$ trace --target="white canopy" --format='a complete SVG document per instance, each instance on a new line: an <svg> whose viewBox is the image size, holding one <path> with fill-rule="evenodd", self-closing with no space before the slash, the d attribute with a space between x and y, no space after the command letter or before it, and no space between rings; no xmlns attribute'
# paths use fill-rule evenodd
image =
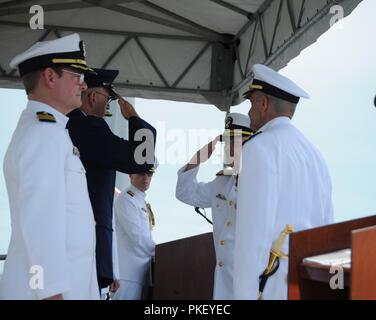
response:
<svg viewBox="0 0 376 320"><path fill-rule="evenodd" d="M44 10L44 30L31 30L29 23L32 16L29 11L34 1L14 0L0 0L0 87L21 88L21 83L16 70L10 70L9 65L11 58L37 41L51 39L75 32L79 33L86 44L89 65L102 68L119 69L120 73L115 84L119 92L126 96L213 104L223 111L242 101L241 94L246 91L252 64L259 63L270 65L277 70L283 67L303 49L311 44L330 27L330 21L338 11L330 13L330 8L336 5L342 6L346 17L362 0L101 0L38 1Z"/></svg>

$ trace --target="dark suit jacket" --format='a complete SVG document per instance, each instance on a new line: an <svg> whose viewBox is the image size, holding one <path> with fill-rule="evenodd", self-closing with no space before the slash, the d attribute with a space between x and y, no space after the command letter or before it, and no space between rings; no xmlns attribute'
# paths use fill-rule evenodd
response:
<svg viewBox="0 0 376 320"><path fill-rule="evenodd" d="M137 117L133 117L129 119L129 140L125 140L113 134L104 119L93 116L87 116L77 108L68 114L69 120L67 124L67 128L74 146L78 147L80 154L80 158L86 170L88 189L96 223L96 258L98 279L100 288L108 286L113 280L112 241L112 222L113 214L112 210L113 204L116 171L130 174L144 172L152 167L154 164L137 164L134 158L134 151L143 141L134 142L134 138L135 134L138 129L150 129L153 135L153 141L147 146L152 148L154 157L154 151L156 136L156 129L143 120Z"/></svg>

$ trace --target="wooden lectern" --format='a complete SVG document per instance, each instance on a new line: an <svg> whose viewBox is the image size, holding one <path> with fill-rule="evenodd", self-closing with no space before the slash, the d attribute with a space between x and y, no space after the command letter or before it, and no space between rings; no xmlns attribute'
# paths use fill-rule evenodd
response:
<svg viewBox="0 0 376 320"><path fill-rule="evenodd" d="M212 232L200 235L182 239L157 245L156 248L154 270L153 293L153 299L156 300L188 299L193 300L211 300L213 293L214 271L216 260Z"/></svg>
<svg viewBox="0 0 376 320"><path fill-rule="evenodd" d="M364 218L358 219L317 228L294 233L290 235L289 252L289 268L288 291L288 298L292 300L309 299L376 299L376 215ZM309 263L303 263L303 258L331 252L347 248L351 248L352 252L351 262L351 268L344 269L344 280L345 288L334 290L330 288L329 281L335 275L329 272L330 267L313 265Z"/></svg>

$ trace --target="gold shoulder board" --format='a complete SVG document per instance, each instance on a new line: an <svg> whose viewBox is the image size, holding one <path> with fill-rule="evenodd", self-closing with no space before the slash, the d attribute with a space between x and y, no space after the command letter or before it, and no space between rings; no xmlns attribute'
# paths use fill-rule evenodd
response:
<svg viewBox="0 0 376 320"><path fill-rule="evenodd" d="M134 197L135 194L131 191L129 191L131 190L127 191L127 195L128 194L132 197Z"/></svg>
<svg viewBox="0 0 376 320"><path fill-rule="evenodd" d="M257 132L248 137L247 138L244 142L243 140L242 146L243 145L251 140L257 136L262 133L262 131L258 131L260 132Z"/></svg>
<svg viewBox="0 0 376 320"><path fill-rule="evenodd" d="M50 122L55 123L56 121L55 116L47 112L43 111L41 111L36 113L39 121L44 122Z"/></svg>

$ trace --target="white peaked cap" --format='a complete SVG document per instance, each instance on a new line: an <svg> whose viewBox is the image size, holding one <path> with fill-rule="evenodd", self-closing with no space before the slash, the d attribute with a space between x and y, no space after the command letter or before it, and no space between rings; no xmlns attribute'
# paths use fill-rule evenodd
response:
<svg viewBox="0 0 376 320"><path fill-rule="evenodd" d="M85 50L83 42L80 40L80 36L76 33L61 38L48 41L37 42L28 49L13 58L10 63L10 67L13 68L18 67L21 76L30 72L41 69L54 66L68 66L83 72L93 72L93 70L87 66L85 58Z"/></svg>
<svg viewBox="0 0 376 320"><path fill-rule="evenodd" d="M270 68L264 65L259 64L255 64L252 69L253 75L253 79L248 91L242 96L245 98L249 98L252 92L256 90L266 93L281 99L289 101L293 103L297 103L300 98L310 98L309 94L288 78L282 75Z"/></svg>
<svg viewBox="0 0 376 320"><path fill-rule="evenodd" d="M225 120L225 131L224 135L226 136L239 135L249 135L251 134L250 125L250 120L248 116L240 113L233 112L228 114L227 113Z"/></svg>
<svg viewBox="0 0 376 320"><path fill-rule="evenodd" d="M225 125L226 129L231 129L231 127L233 128L236 126L248 128L250 127L250 119L248 115L246 115L239 113L234 112L227 114L227 115L225 119Z"/></svg>

